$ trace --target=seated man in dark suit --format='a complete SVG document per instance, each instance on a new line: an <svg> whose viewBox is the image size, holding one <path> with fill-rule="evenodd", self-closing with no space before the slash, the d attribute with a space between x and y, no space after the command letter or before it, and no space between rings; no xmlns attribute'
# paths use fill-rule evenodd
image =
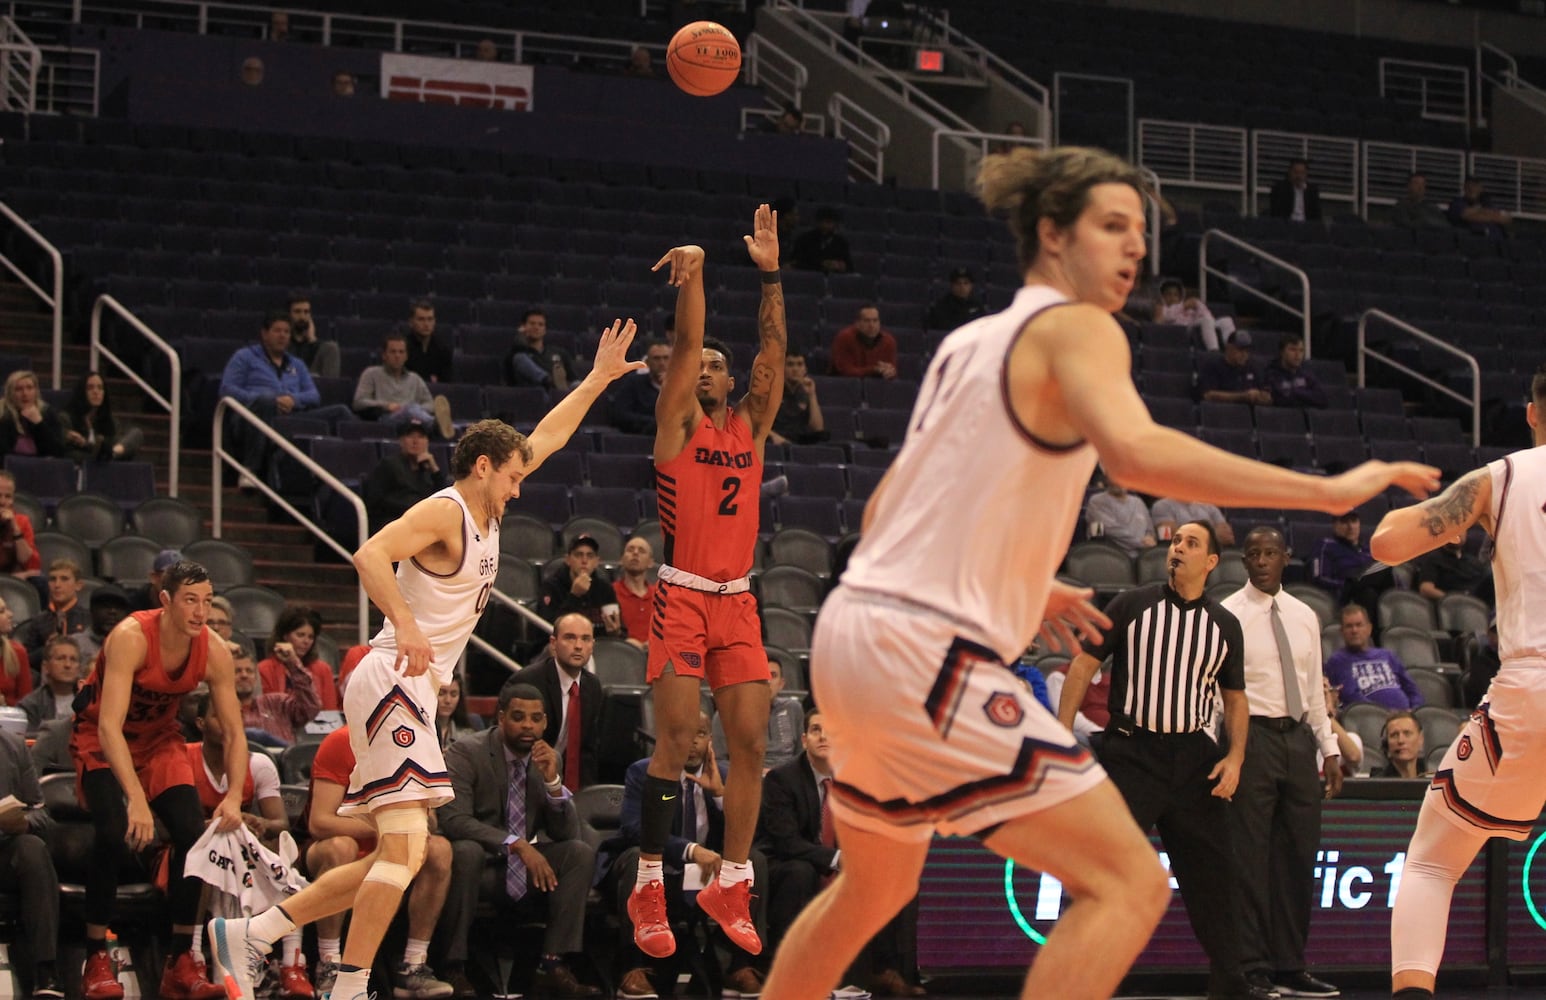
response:
<svg viewBox="0 0 1546 1000"><path fill-rule="evenodd" d="M664 853L668 918L675 924L695 905L696 892L716 876L724 834L723 792L728 766L714 760L708 715L701 713L682 776L681 804L675 813ZM617 994L623 1000L652 1000L658 996L649 979L653 972L634 942L632 921L628 918L627 902L635 884L640 853L638 845L648 758L632 763L627 774L618 835L609 846L623 851L610 872L616 879L620 919L622 967L630 969L621 980ZM723 943L729 955L728 970L721 993L724 998L756 998L762 993L762 975L752 964L752 956L727 939ZM750 853L756 884L766 884L766 860L759 850ZM751 914L760 935L764 934L761 897L753 896Z"/></svg>
<svg viewBox="0 0 1546 1000"><path fill-rule="evenodd" d="M24 739L12 733L0 731L0 796L14 796L20 803L19 807L0 813L0 890L16 896L26 919L19 920L10 940L17 945L26 942L25 953L32 963L32 997L53 1000L66 996L56 965L59 924L59 882L47 841L51 821L44 807L39 780Z"/></svg>
<svg viewBox="0 0 1546 1000"><path fill-rule="evenodd" d="M596 646L591 622L583 614L566 614L557 619L548 647L538 659L512 676L504 685L524 684L536 687L546 704L555 708L547 717L542 739L557 751L563 785L573 793L596 782L601 731L600 723L604 691L597 677L586 669Z"/></svg>
<svg viewBox="0 0 1546 1000"><path fill-rule="evenodd" d="M580 825L571 794L561 783L558 754L541 736L548 719L541 692L528 684L512 684L501 689L495 726L452 744L444 753L455 799L438 809L439 828L452 842L452 888L445 905L446 962L453 967L466 964L470 926L480 897L492 899L502 915L546 919L541 963L533 981L532 990L556 998L599 997L599 989L577 981L564 956L581 953L585 905L595 870L595 850L580 838Z"/></svg>
<svg viewBox="0 0 1546 1000"><path fill-rule="evenodd" d="M803 754L769 772L764 779L758 843L768 857L769 873L767 904L774 952L797 916L823 885L841 869L841 856L826 800L832 776L820 710L812 706L804 717ZM876 996L923 997L924 989L909 982L899 969L912 964L907 958L915 951L918 902L916 897L869 942L859 962L870 966L867 987Z"/></svg>

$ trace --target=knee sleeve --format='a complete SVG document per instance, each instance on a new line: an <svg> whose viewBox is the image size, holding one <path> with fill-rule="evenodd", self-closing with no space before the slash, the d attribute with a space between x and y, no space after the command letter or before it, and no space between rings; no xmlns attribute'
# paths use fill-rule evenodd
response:
<svg viewBox="0 0 1546 1000"><path fill-rule="evenodd" d="M1404 865L1391 919L1392 972L1416 971L1435 975L1443 955L1450 906L1455 885L1487 840L1487 834L1462 828L1435 813L1438 808L1430 797L1424 804Z"/></svg>
<svg viewBox="0 0 1546 1000"><path fill-rule="evenodd" d="M428 837L427 812L420 808L386 810L375 815L378 834L384 841L387 836L401 836L407 839L408 861L404 864L379 859L374 862L365 877L365 881L374 881L392 885L401 890L406 890L423 863Z"/></svg>

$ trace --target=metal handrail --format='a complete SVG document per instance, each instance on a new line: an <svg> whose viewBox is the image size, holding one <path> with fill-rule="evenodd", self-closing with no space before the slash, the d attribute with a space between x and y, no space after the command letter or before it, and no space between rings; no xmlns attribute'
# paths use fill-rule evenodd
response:
<svg viewBox="0 0 1546 1000"><path fill-rule="evenodd" d="M849 165L853 169L861 170L875 183L882 182L884 175L884 152L891 140L889 126L881 119L865 109L841 92L834 92L828 100L827 112L833 123L833 138L845 138L845 122L851 120L861 122L869 127L869 132L859 134L871 143L874 151L861 150L857 144L850 141ZM855 155L870 155L873 159L873 169L867 170L854 162ZM845 120L845 108L849 114Z"/></svg>
<svg viewBox="0 0 1546 1000"><path fill-rule="evenodd" d="M995 73L1016 83L1035 97L1041 111L1041 140L1051 145L1051 98L1049 88L1035 80L988 48L984 47L949 23L948 18L936 18L933 23L942 29L949 44L963 54L977 58L981 64L991 68Z"/></svg>
<svg viewBox="0 0 1546 1000"><path fill-rule="evenodd" d="M1478 41L1474 50L1476 85L1476 107L1475 124L1479 127L1486 127L1486 92L1483 85L1488 82L1511 85L1509 81L1518 79L1518 61L1506 51L1486 41ZM1501 78L1496 78L1484 71L1482 62L1484 53L1490 53L1500 58L1507 66Z"/></svg>
<svg viewBox="0 0 1546 1000"><path fill-rule="evenodd" d="M1204 232L1199 248L1199 298L1206 303L1208 299L1207 287L1209 276L1213 275L1263 301L1276 306L1300 318L1306 358L1312 357L1311 344L1311 285L1307 273L1298 267L1224 231L1214 228ZM1298 309L1253 287L1226 273L1212 268L1207 263L1208 247L1214 238L1236 246L1276 265L1299 279L1302 293L1302 308Z"/></svg>
<svg viewBox="0 0 1546 1000"><path fill-rule="evenodd" d="M755 86L763 86L796 107L803 105L803 92L808 82L808 71L806 66L783 49L760 34L753 34L748 40L746 70L747 82ZM768 60L764 53L774 55L776 60ZM782 63L777 67L772 66L772 62Z"/></svg>
<svg viewBox="0 0 1546 1000"><path fill-rule="evenodd" d="M534 612L497 588L490 591L490 597L514 611L529 622L548 634L553 633L553 626ZM470 638L470 643L493 658L512 672L520 670L523 666L480 636L473 634Z"/></svg>
<svg viewBox="0 0 1546 1000"><path fill-rule="evenodd" d="M0 15L0 108L31 113L36 110L36 98L37 80L41 63L41 54L38 48L10 16ZM20 85L14 89L20 92L19 106L12 109L10 97L12 90L11 79L14 74ZM22 57L24 64L20 70L12 70L12 53Z"/></svg>
<svg viewBox="0 0 1546 1000"><path fill-rule="evenodd" d="M1360 314L1357 330L1357 383L1360 388L1366 386L1366 357L1380 361L1471 408L1471 434L1473 447L1480 447L1481 409L1481 376L1478 362L1473 355L1380 309L1370 308ZM1372 318L1379 319L1424 342L1462 359L1471 371L1472 393L1469 398L1434 379L1368 346L1366 340L1368 322Z"/></svg>
<svg viewBox="0 0 1546 1000"><path fill-rule="evenodd" d="M60 251L4 202L0 202L0 212L48 255L52 265L53 275L53 291L50 295L7 256L0 252L0 262L52 310L52 388L58 390L62 385L62 303L64 276L63 259Z"/></svg>
<svg viewBox="0 0 1546 1000"><path fill-rule="evenodd" d="M940 128L933 131L931 145L931 186L936 190L940 188L941 148L941 139L946 136L965 139L978 144L981 151L979 155L987 155L989 144L993 142L1002 142L1012 145L1021 145L1044 149L1047 145L1044 139L1027 135L1017 135L1006 133L993 133L970 130Z"/></svg>
<svg viewBox="0 0 1546 1000"><path fill-rule="evenodd" d="M1150 168L1139 166L1139 172L1149 186L1149 190L1145 194L1147 237L1149 248L1147 256L1151 276L1158 277L1161 272L1161 242L1160 237L1163 221L1162 198L1162 183L1157 173Z"/></svg>
<svg viewBox="0 0 1546 1000"><path fill-rule="evenodd" d="M238 457L224 449L224 415L230 412L267 438L353 506L356 516L359 544L363 545L369 536L368 519L365 504L357 494L237 400L227 396L221 398L215 410L212 427L212 536L217 539L221 537L223 526L223 510L222 463L227 463L247 477L245 482L261 491L264 495L346 560L352 560L353 553L341 545L309 517L302 513L268 484L250 473ZM365 644L369 637L369 600L362 580L358 585L358 644Z"/></svg>
<svg viewBox="0 0 1546 1000"><path fill-rule="evenodd" d="M1420 83L1419 105L1421 116L1429 120L1471 122L1472 88L1471 72L1464 65L1429 62L1382 56L1379 60L1379 97L1400 101L1393 93L1396 88L1391 70L1409 69L1417 71L1411 75ZM1430 82L1436 78L1435 74L1423 75L1424 70L1442 71L1446 74L1458 75L1461 86L1462 113L1458 118L1450 114L1430 111Z"/></svg>
<svg viewBox="0 0 1546 1000"><path fill-rule="evenodd" d="M111 295L101 294L92 307L90 330L90 371L100 371L99 357L104 357L133 382L147 395L169 413L168 495L175 498L179 495L181 419L182 366L180 356L172 347ZM170 399L166 398L127 363L101 342L101 326L104 309L110 309L170 360Z"/></svg>

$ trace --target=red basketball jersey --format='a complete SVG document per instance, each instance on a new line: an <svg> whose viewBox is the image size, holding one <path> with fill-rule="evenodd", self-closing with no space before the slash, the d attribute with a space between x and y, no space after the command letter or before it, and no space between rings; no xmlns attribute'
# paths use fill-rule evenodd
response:
<svg viewBox="0 0 1546 1000"><path fill-rule="evenodd" d="M759 525L759 509L763 462L757 452L749 426L731 410L724 430L720 430L705 415L679 455L656 467L658 505L664 545L663 564L722 583L744 577L751 571Z"/></svg>
<svg viewBox="0 0 1546 1000"><path fill-rule="evenodd" d="M132 755L138 760L164 743L185 744L177 716L182 697L204 680L207 666L209 630L205 630L192 639L187 664L173 676L161 662L159 627L163 610L133 612L132 617L139 622L147 644L145 663L135 674L122 730ZM106 643L99 653L83 692L89 696L87 704L76 713L71 746L77 757L83 759L88 770L107 766L98 737L102 675L108 648Z"/></svg>

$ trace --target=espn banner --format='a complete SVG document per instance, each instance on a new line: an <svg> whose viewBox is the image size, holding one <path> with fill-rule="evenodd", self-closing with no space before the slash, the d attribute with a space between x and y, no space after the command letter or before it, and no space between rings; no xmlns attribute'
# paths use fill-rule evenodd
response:
<svg viewBox="0 0 1546 1000"><path fill-rule="evenodd" d="M533 106L534 72L531 66L387 53L381 55L381 76L382 95L385 99L422 103L440 103L466 107L492 108L516 111L531 111Z"/></svg>

